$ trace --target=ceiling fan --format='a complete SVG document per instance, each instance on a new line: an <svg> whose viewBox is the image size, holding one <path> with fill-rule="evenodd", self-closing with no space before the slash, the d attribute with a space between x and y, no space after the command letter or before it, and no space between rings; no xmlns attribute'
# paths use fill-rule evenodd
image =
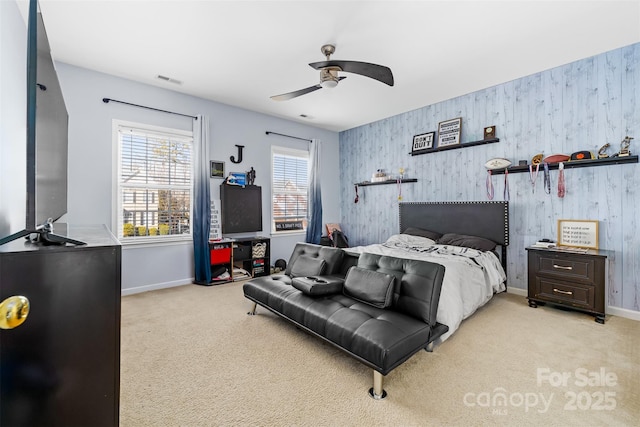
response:
<svg viewBox="0 0 640 427"><path fill-rule="evenodd" d="M394 79L390 68L375 64L357 61L331 60L330 57L335 51L335 46L330 44L321 46L321 51L326 57L326 61L312 63L308 64L313 68L320 71L320 83L303 89L279 95L271 96L271 99L278 101L288 100L323 88L332 88L338 85L339 82L347 77L338 75L339 71L347 72L362 75L377 80L390 86L394 86Z"/></svg>

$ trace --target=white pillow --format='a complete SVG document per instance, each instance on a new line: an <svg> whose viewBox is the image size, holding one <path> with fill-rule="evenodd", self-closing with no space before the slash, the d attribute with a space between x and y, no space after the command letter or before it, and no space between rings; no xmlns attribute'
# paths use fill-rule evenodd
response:
<svg viewBox="0 0 640 427"><path fill-rule="evenodd" d="M399 243L415 245L424 246L428 246L432 245L436 243L434 240L424 237L405 234L397 234L393 235L387 239L386 243Z"/></svg>

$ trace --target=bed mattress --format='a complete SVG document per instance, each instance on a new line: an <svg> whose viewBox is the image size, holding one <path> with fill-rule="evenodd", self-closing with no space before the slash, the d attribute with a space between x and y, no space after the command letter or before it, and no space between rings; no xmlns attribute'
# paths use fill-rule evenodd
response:
<svg viewBox="0 0 640 427"><path fill-rule="evenodd" d="M344 249L345 251L356 254L365 252L402 258L424 260L440 264L445 267L445 272L437 314L437 321L449 327L449 331L440 338L442 342L458 329L462 321L470 316L480 307L484 305L492 298L494 294L505 290L506 274L497 256L492 252L485 252L474 249L448 245L438 245L432 239L405 234L392 235L385 243L353 247Z"/></svg>

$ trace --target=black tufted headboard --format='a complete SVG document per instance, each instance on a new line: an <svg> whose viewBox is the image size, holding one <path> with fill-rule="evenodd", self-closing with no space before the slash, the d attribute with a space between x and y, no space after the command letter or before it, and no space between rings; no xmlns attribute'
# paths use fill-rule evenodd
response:
<svg viewBox="0 0 640 427"><path fill-rule="evenodd" d="M501 262L506 272L506 248L509 243L509 206L507 201L469 201L465 202L408 202L399 204L399 224L401 233L409 227L415 227L442 233L454 233L477 236L492 240L502 247Z"/></svg>

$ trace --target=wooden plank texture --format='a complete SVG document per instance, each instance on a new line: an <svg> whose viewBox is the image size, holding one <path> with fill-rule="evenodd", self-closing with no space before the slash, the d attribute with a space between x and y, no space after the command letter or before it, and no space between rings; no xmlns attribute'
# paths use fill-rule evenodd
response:
<svg viewBox="0 0 640 427"><path fill-rule="evenodd" d="M342 227L353 246L384 241L398 230L398 191L395 185L361 187L359 204L354 203L353 183L369 179L376 170L382 168L388 173L397 174L400 167L405 167L405 178L417 178L418 182L402 186L403 201L446 201L487 200L484 163L492 157L506 157L516 166L520 159L530 160L537 152L547 155L588 150L594 153L607 142L611 144L610 155L618 151L622 140L627 135L634 137L631 146L632 155L640 154L640 43L629 46L509 82L352 129L340 133L340 148ZM509 174L511 241L508 251L509 286L526 290L526 247L542 237L555 238L558 219L586 219L600 221L600 247L612 251L608 264L608 304L640 312L640 168L637 163L600 167L573 168L565 171L567 189L564 199L557 196L558 170L551 171L551 194L544 192L542 169L533 187L528 173ZM462 116L462 142L481 139L484 126L495 125L499 143L413 156L409 155L413 135L436 130L439 122ZM504 174L492 177L496 200L503 200Z"/></svg>

